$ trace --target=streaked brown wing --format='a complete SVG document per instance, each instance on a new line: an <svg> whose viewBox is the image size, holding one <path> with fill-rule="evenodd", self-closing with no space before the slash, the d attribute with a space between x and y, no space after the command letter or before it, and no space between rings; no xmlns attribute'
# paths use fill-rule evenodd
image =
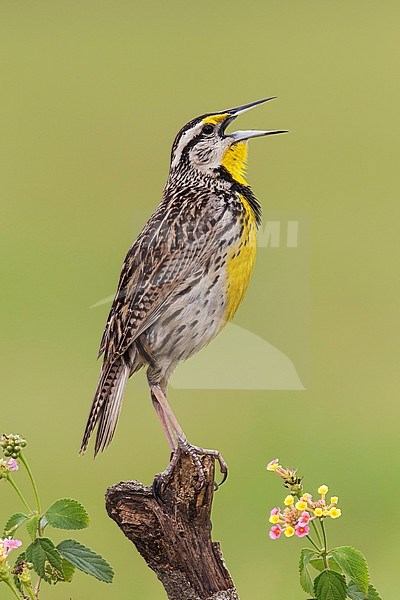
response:
<svg viewBox="0 0 400 600"><path fill-rule="evenodd" d="M105 353L105 359L116 357L123 354L138 336L157 320L166 302L192 284L194 279L202 275L209 259L217 249L221 230L230 228L233 224L232 217L220 199L214 198L208 199L206 205L179 203L161 203L126 256L121 273L117 292L112 305L103 336L100 348L100 354Z"/></svg>

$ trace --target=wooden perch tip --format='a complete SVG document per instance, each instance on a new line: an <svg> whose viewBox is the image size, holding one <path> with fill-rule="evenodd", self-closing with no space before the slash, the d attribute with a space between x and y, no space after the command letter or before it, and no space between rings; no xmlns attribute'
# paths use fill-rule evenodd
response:
<svg viewBox="0 0 400 600"><path fill-rule="evenodd" d="M214 458L205 455L201 459L205 475L205 484L199 489L197 468L188 454L178 449L178 455L167 478L161 479L157 476L151 489L136 481L121 482L109 488L106 493L106 507L108 514L116 523L128 539L132 541L148 565L156 574L164 586L169 600L239 600L234 584L228 571L218 543L211 540L211 510L214 492Z"/></svg>

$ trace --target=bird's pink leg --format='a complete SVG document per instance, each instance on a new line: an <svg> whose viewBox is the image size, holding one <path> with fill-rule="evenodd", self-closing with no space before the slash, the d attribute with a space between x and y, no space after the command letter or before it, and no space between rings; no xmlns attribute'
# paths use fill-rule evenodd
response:
<svg viewBox="0 0 400 600"><path fill-rule="evenodd" d="M190 455L198 468L200 485L204 484L205 476L199 456L204 455L212 455L219 463L221 472L223 475L222 483L225 481L228 473L228 468L222 456L218 450L204 449L190 444L187 439L185 434L171 408L168 403L164 393L159 385L151 385L151 391L157 400L164 414L164 418L170 425L172 430L175 434L178 442L178 446L180 447Z"/></svg>
<svg viewBox="0 0 400 600"><path fill-rule="evenodd" d="M174 439L170 430L168 423L161 405L156 397L152 391L152 402L157 414L159 417L164 431L168 440L172 452L176 452L175 451L177 447L177 444Z"/></svg>

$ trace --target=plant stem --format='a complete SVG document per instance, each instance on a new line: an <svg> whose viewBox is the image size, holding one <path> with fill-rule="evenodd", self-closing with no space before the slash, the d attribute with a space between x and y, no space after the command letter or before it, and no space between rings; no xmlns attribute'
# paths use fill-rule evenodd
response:
<svg viewBox="0 0 400 600"><path fill-rule="evenodd" d="M42 580L41 577L39 577L35 587L34 594L35 599L38 600L39 596L41 580Z"/></svg>
<svg viewBox="0 0 400 600"><path fill-rule="evenodd" d="M5 582L9 587L16 597L20 600L20 596L17 591L17 590L13 584L10 579L4 579Z"/></svg>
<svg viewBox="0 0 400 600"><path fill-rule="evenodd" d="M28 594L31 599L32 600L36 600L36 598L33 590L31 585L27 585L25 586L24 587Z"/></svg>
<svg viewBox="0 0 400 600"><path fill-rule="evenodd" d="M307 538L311 543L318 551L319 553L320 551L320 549L315 543L309 535L307 535Z"/></svg>
<svg viewBox="0 0 400 600"><path fill-rule="evenodd" d="M21 461L24 465L27 471L29 478L31 482L35 497L37 510L37 511L40 516L41 511L40 502L37 488L32 472L26 459L22 451L21 451L19 455Z"/></svg>
<svg viewBox="0 0 400 600"><path fill-rule="evenodd" d="M29 514L33 514L33 512L29 505L25 499L23 495L14 481L10 475L9 476L8 474L7 479L14 489L28 510Z"/></svg>
<svg viewBox="0 0 400 600"><path fill-rule="evenodd" d="M322 519L320 522L323 535L324 543L324 550L323 557L325 568L328 569L329 567L327 559L327 553L328 549L327 544L327 538L325 529L324 522Z"/></svg>
<svg viewBox="0 0 400 600"><path fill-rule="evenodd" d="M315 521L311 521L311 523L313 527L315 532L318 539L318 541L321 547L323 546L323 543L317 527L315 523Z"/></svg>

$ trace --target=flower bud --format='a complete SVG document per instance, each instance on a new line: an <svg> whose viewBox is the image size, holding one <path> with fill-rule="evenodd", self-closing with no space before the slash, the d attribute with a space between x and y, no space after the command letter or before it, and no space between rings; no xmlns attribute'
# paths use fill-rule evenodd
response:
<svg viewBox="0 0 400 600"><path fill-rule="evenodd" d="M17 459L22 449L26 446L27 442L24 438L18 434L8 434L10 435L3 434L0 443L3 449L4 455L7 457L12 457L13 459Z"/></svg>

